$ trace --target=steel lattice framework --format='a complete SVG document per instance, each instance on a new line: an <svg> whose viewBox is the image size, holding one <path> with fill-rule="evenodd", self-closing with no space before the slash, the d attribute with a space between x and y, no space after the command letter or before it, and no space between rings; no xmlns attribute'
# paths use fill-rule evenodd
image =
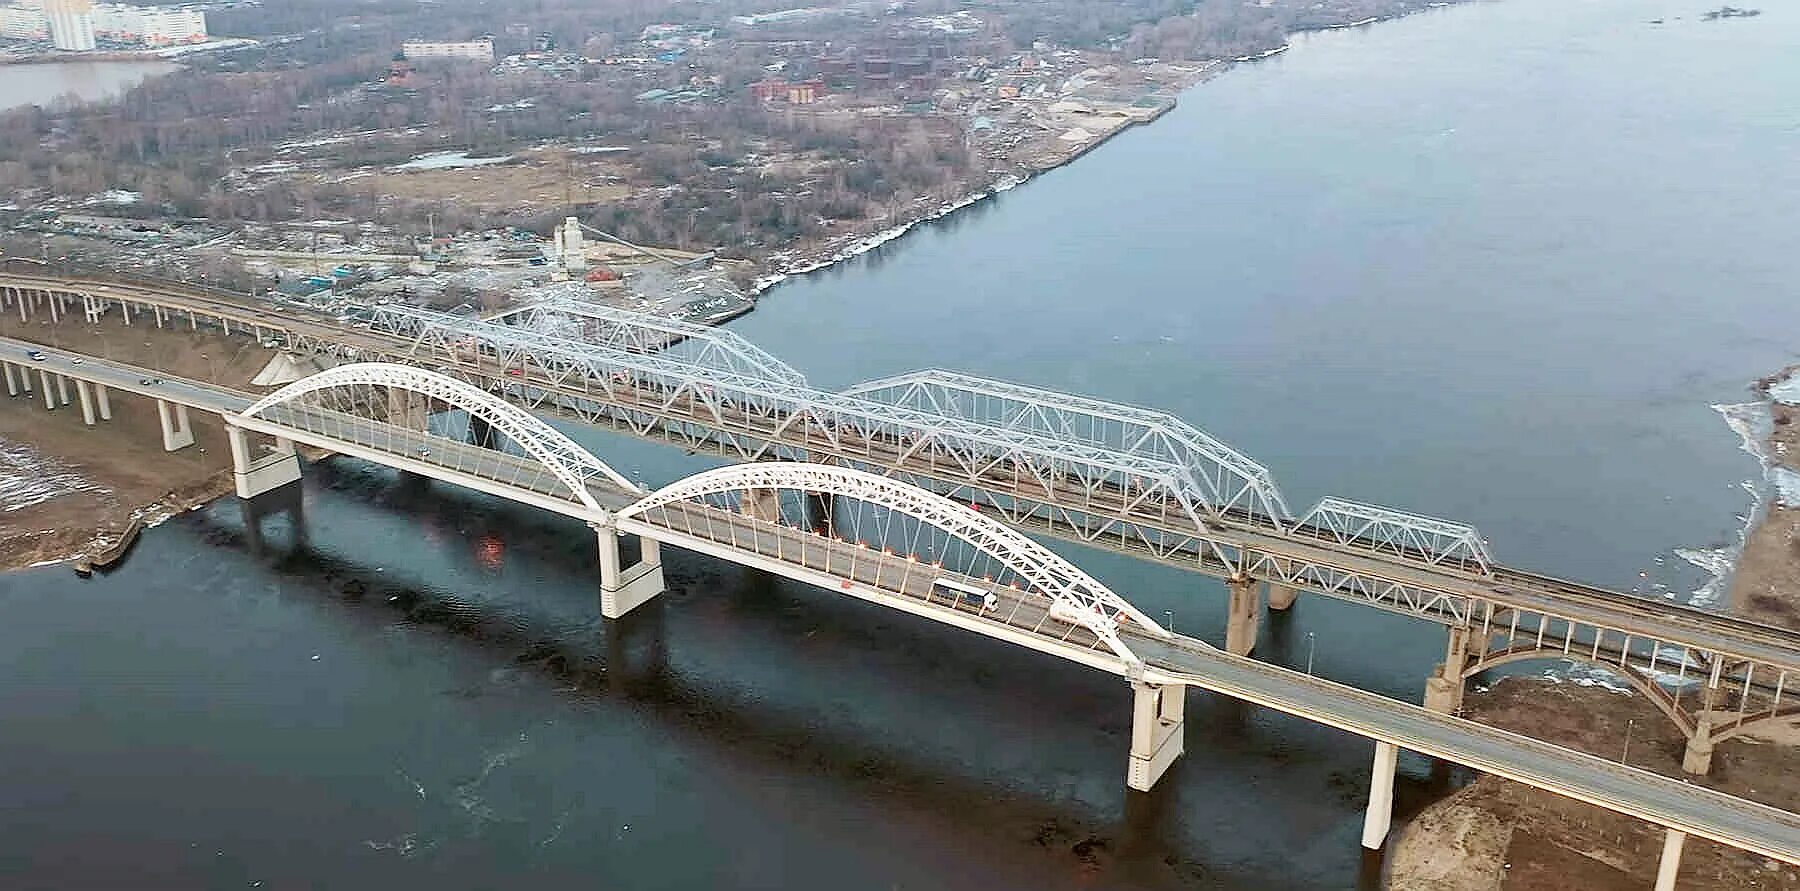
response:
<svg viewBox="0 0 1800 891"><path fill-rule="evenodd" d="M313 393L340 388L375 387L412 393L460 409L487 423L526 452L566 486L575 498L596 511L603 510L588 489L588 480L602 476L630 493L644 490L576 443L533 415L482 390L446 376L410 366L386 363L356 363L338 366L294 382L258 400L242 412L243 417L264 416L273 408L294 403Z"/></svg>
<svg viewBox="0 0 1800 891"><path fill-rule="evenodd" d="M1186 502L1219 516L1235 514L1257 518L1280 529L1289 522L1289 513L1268 469L1215 438L1167 413L938 369L929 369L858 384L844 393L944 417L965 419L1000 429L1115 450L1120 455L1146 459L1148 468L1179 471L1172 483Z"/></svg>
<svg viewBox="0 0 1800 891"><path fill-rule="evenodd" d="M694 501L710 495L748 490L786 490L833 495L881 507L909 516L959 539L995 559L1028 582L1036 592L1074 608L1083 617L1082 624L1124 660L1138 661L1120 640L1113 618L1122 614L1147 633L1166 637L1170 633L1101 583L1050 550L1005 525L973 509L912 485L863 471L828 465L788 462L763 462L723 466L688 477L650 494L617 514L622 518L640 517L648 511L677 501Z"/></svg>
<svg viewBox="0 0 1800 891"><path fill-rule="evenodd" d="M663 354L681 359L701 370L804 387L806 379L799 371L734 333L713 326L568 299L559 299L496 316L491 320L608 349L639 354Z"/></svg>
<svg viewBox="0 0 1800 891"><path fill-rule="evenodd" d="M1484 574L1491 572L1494 563L1485 543L1474 526L1328 496L1300 517L1296 525L1317 530L1336 543L1368 546L1404 559L1418 560L1434 566L1452 565Z"/></svg>

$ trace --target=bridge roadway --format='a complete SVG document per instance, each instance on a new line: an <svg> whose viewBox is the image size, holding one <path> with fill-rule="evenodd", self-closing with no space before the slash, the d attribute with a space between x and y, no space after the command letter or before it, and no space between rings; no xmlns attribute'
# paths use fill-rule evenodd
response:
<svg viewBox="0 0 1800 891"><path fill-rule="evenodd" d="M1007 520L1035 531L1223 577L1241 572L1400 613L1465 627L1522 619L1529 635L1536 617L1583 630L1577 637L1592 658L1649 667L1657 649L1671 647L1750 664L1758 686L1784 685L1783 672L1800 672L1800 634L1682 605L1629 596L1587 585L1499 566L1491 578L1399 560L1258 525L1243 515L1196 529L1187 518L1170 515L1167 503L1133 501L1131 494L1109 485L1080 493L1087 503L1075 510L1088 528L1068 514L1058 523L1053 512L1064 495L999 463L989 467L977 481L961 477L932 451L882 437L858 437L854 431L824 431L788 418L761 418L729 405L718 412L693 397L635 381L568 379L534 367L511 377L493 361L436 348L426 340L381 334L315 313L261 308L235 295L158 283L71 279L39 274L0 273L0 286L79 294L188 313L258 333L278 334L293 347L438 368L538 409L550 409L590 422L605 423L580 403L601 403L661 417L665 425L687 423L787 446L810 455L884 467L947 487L971 487L1046 508L1042 511L1001 510ZM1125 520L1159 539L1101 534L1093 526ZM1664 656L1663 669L1683 659ZM644 435L613 420L615 429Z"/></svg>
<svg viewBox="0 0 1800 891"><path fill-rule="evenodd" d="M1473 768L1785 862L1800 864L1800 816L1616 763L1219 650L1181 635L1156 636L1127 630L1124 640L1142 661L1145 682L1195 686ZM952 576L995 592L1000 604L990 612L932 594L931 580L947 574L937 567L805 530L757 520L694 502L659 507L645 518L616 520L619 530L780 574L1125 676L1132 670L1088 631L1049 619L1048 600L1040 595L961 576ZM513 487L488 487L498 495L553 508L570 516L592 520L591 512L565 495L526 458L358 418L351 439L336 441L271 422L265 430L464 485L478 473L494 478L514 475L523 482ZM0 350L42 349L47 358L31 366L206 411L235 414L251 404L250 394L0 337ZM628 506L637 496L607 482L589 490L609 512Z"/></svg>
<svg viewBox="0 0 1800 891"><path fill-rule="evenodd" d="M1548 743L1415 706L1292 670L1236 656L1184 635L1159 637L1126 629L1126 642L1144 662L1146 682L1195 686L1497 775L1673 829L1791 863L1800 862L1800 819L1797 815ZM650 536L670 545L752 565L1122 675L1127 667L1091 634L1049 619L1047 597L952 574L952 578L994 591L1001 604L990 611L932 594L931 581L947 574L936 567L811 532L695 504L671 508L670 515L651 522L621 519L620 530Z"/></svg>

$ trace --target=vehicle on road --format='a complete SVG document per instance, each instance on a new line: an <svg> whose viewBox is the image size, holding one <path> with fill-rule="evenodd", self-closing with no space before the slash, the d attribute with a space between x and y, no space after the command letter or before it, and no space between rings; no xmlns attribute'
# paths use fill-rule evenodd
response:
<svg viewBox="0 0 1800 891"><path fill-rule="evenodd" d="M83 363L83 359L80 357L75 357L70 360L70 365L80 365Z"/></svg>
<svg viewBox="0 0 1800 891"><path fill-rule="evenodd" d="M1087 609L1060 601L1052 603L1049 612L1049 616L1052 620L1063 623L1073 625L1083 624L1103 614ZM1121 611L1111 619L1116 626L1122 626L1128 617Z"/></svg>
<svg viewBox="0 0 1800 891"><path fill-rule="evenodd" d="M33 349L34 350L28 350L26 354L28 358L34 361L44 361L48 358L42 351Z"/></svg>
<svg viewBox="0 0 1800 891"><path fill-rule="evenodd" d="M153 386L162 383L162 378L142 378L139 382L140 385L147 386Z"/></svg>
<svg viewBox="0 0 1800 891"><path fill-rule="evenodd" d="M428 448L419 448L417 451L418 456L423 457L428 457L431 453Z"/></svg>
<svg viewBox="0 0 1800 891"><path fill-rule="evenodd" d="M940 593L966 604L978 607L982 611L993 610L998 608L998 598L993 593L966 583L946 578L937 578L932 583L932 593Z"/></svg>

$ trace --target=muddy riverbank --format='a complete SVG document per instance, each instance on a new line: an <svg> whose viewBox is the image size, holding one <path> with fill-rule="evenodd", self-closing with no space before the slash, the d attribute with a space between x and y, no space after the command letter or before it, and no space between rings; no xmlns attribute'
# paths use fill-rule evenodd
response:
<svg viewBox="0 0 1800 891"><path fill-rule="evenodd" d="M33 375L33 391L6 400L0 408L0 571L86 558L111 549L133 525L152 526L173 514L197 507L232 490L231 463L222 421L215 416L192 413L195 446L165 453L155 402L120 392L111 396L113 419L86 427L78 403L46 409L40 379ZM192 332L107 324L96 327L67 322L55 325L9 317L0 321L0 335L160 369L168 374L243 388L273 354L246 337L228 338L215 332Z"/></svg>
<svg viewBox="0 0 1800 891"><path fill-rule="evenodd" d="M1484 774L1459 792L1424 809L1394 836L1387 887L1409 891L1552 891L1578 887L1590 891L1641 891L1653 884L1664 836L1661 828L1596 807ZM1546 677L1512 677L1466 697L1465 717L1677 778L1685 740L1673 724L1640 695ZM1779 731L1779 736L1739 737L1717 744L1712 773L1691 782L1789 810L1800 808L1800 776L1792 772L1792 731ZM1690 838L1685 849L1678 887L1717 889L1800 889L1800 869L1712 843Z"/></svg>

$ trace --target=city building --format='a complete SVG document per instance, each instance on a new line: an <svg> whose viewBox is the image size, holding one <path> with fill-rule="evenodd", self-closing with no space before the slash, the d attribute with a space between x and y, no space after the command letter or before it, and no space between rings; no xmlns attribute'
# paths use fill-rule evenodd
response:
<svg viewBox="0 0 1800 891"><path fill-rule="evenodd" d="M208 37L204 13L198 9L181 7L146 7L123 4L96 4L93 9L94 30L99 38L113 42L148 45L155 47L207 41Z"/></svg>
<svg viewBox="0 0 1800 891"><path fill-rule="evenodd" d="M410 60L430 58L445 58L492 62L495 58L492 38L483 38L478 40L455 42L414 41L404 41L401 48L403 57Z"/></svg>
<svg viewBox="0 0 1800 891"><path fill-rule="evenodd" d="M0 6L0 38L16 40L44 41L49 39L48 20L40 5L21 4Z"/></svg>
<svg viewBox="0 0 1800 891"><path fill-rule="evenodd" d="M43 11L48 21L48 31L54 49L73 51L90 51L96 49L96 37L93 18L93 5L91 0L44 0Z"/></svg>

